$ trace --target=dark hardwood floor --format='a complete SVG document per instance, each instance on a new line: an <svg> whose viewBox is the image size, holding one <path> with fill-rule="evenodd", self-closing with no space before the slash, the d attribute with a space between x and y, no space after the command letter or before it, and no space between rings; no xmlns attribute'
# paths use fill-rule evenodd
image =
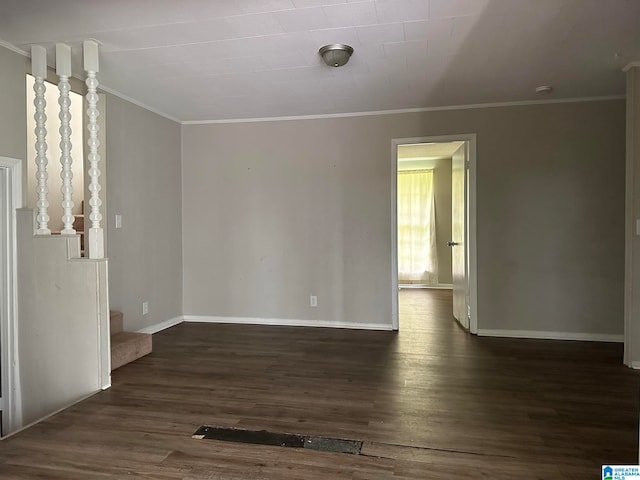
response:
<svg viewBox="0 0 640 480"><path fill-rule="evenodd" d="M401 329L399 333L330 329L198 324L182 324L155 335L153 354L113 372L113 387L5 441L0 442L0 479L73 479L114 478L247 480L252 479L574 479L598 479L601 463L638 464L638 373L621 365L622 345L580 342L478 338L464 333L451 317L451 291L441 290L402 290L401 295ZM361 456L193 439L191 435L202 425L209 425L364 440Z"/></svg>

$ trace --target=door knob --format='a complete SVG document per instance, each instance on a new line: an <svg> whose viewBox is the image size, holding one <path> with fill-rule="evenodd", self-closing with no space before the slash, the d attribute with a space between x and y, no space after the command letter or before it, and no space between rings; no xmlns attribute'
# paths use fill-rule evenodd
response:
<svg viewBox="0 0 640 480"><path fill-rule="evenodd" d="M451 247L459 245L459 243L458 242L450 241L448 243L447 241L447 246Z"/></svg>

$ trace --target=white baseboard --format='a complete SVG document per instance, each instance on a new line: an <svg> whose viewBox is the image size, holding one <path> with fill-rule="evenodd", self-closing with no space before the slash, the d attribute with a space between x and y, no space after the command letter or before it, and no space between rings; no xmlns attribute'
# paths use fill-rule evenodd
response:
<svg viewBox="0 0 640 480"><path fill-rule="evenodd" d="M453 284L437 284L433 285L427 284L399 284L398 287L400 289L442 289L453 290Z"/></svg>
<svg viewBox="0 0 640 480"><path fill-rule="evenodd" d="M154 334L171 327L179 324L184 321L184 316L178 316L159 323L137 330L137 333L141 333Z"/></svg>
<svg viewBox="0 0 640 480"><path fill-rule="evenodd" d="M624 335L602 334L579 333L565 332L539 331L479 329L478 329L478 336L515 338L541 339L558 340L567 340L586 341L601 342L624 343Z"/></svg>
<svg viewBox="0 0 640 480"><path fill-rule="evenodd" d="M186 322L215 323L240 324L266 325L277 326L325 327L330 328L358 329L392 331L392 324L386 324L363 323L315 320L285 319L271 318L241 317L209 316L203 316L185 315L181 318Z"/></svg>
<svg viewBox="0 0 640 480"><path fill-rule="evenodd" d="M631 364L631 368L636 370L640 369L640 361L633 361Z"/></svg>

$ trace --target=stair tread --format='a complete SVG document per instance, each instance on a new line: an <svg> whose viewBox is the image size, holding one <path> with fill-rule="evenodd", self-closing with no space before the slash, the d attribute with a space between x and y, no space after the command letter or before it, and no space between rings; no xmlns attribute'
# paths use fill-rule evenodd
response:
<svg viewBox="0 0 640 480"><path fill-rule="evenodd" d="M143 338L151 337L151 334L146 333L123 331L112 335L111 341L112 345L115 343L124 342L128 341L132 339Z"/></svg>

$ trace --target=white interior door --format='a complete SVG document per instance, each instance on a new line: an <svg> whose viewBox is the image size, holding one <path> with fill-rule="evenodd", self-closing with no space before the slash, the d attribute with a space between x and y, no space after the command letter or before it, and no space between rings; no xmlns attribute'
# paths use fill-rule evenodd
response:
<svg viewBox="0 0 640 480"><path fill-rule="evenodd" d="M466 196L467 186L467 141L452 155L452 240L448 243L451 248L452 256L453 302L453 314L456 319L465 329L469 329L470 325L468 310L468 281L466 229L466 208L467 200Z"/></svg>

